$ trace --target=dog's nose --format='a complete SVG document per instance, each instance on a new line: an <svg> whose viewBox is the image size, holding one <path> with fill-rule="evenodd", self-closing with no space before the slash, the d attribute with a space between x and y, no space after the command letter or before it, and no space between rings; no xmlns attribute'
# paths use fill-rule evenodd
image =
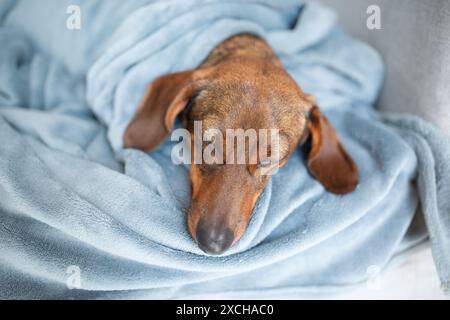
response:
<svg viewBox="0 0 450 320"><path fill-rule="evenodd" d="M205 252L210 254L217 255L222 253L230 247L234 239L234 234L232 230L228 228L221 225L213 226L209 226L201 220L198 225L196 234L199 247Z"/></svg>

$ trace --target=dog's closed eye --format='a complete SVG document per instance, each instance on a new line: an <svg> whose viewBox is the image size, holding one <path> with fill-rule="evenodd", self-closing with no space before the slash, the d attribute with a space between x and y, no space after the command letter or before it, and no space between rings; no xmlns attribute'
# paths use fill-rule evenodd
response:
<svg viewBox="0 0 450 320"><path fill-rule="evenodd" d="M271 166L273 164L271 160L267 159L265 159L260 161L259 161L257 165L257 168L267 168Z"/></svg>

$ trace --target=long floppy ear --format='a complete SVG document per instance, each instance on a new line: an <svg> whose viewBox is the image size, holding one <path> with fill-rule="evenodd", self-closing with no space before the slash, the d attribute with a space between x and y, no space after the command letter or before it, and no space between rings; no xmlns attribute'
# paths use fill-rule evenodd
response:
<svg viewBox="0 0 450 320"><path fill-rule="evenodd" d="M197 70L181 72L162 76L153 81L148 88L133 118L126 129L124 136L124 147L140 149L146 152L152 151L162 143L170 132L177 116L186 106L191 98L199 89L200 83L198 82L208 74L209 69L197 69Z"/></svg>
<svg viewBox="0 0 450 320"><path fill-rule="evenodd" d="M335 130L326 118L320 111L318 107L314 106L310 112L310 121L308 126L311 134L311 148L307 162L310 173L330 192L338 194L345 194L353 191L357 186L359 179L358 169L354 161L345 150L341 144Z"/></svg>

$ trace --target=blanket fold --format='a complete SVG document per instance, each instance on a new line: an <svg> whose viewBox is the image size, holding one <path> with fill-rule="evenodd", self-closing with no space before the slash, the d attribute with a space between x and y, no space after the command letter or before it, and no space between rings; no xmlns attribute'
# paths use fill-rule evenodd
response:
<svg viewBox="0 0 450 320"><path fill-rule="evenodd" d="M407 115L379 114L373 107L382 82L383 70L381 59L373 49L347 35L337 27L335 14L318 3L290 0L275 3L269 0L195 1L191 0L151 1L77 1L83 16L81 30L67 30L64 23L70 1L29 1L0 5L0 138L0 298L190 298L204 296L251 298L275 298L328 297L365 283L373 266L385 268L394 256L413 247L430 236L435 261L444 290L449 290L450 280L450 143L424 121ZM308 174L300 149L272 179L258 201L247 231L240 241L222 256L207 256L193 242L186 229L185 210L190 201L188 167L171 163L170 154L175 143L168 140L152 154L123 148L122 135L148 84L159 75L195 68L219 42L238 32L252 32L264 37L280 57L287 70L305 91L314 94L360 169L361 182L355 192L341 197L327 192ZM413 225L417 214L424 214L426 224ZM52 19L40 20L47 8L55 14Z"/></svg>

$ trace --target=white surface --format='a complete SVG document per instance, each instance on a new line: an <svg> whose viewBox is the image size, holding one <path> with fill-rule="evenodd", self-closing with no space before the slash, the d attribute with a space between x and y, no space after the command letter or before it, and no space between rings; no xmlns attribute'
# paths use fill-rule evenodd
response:
<svg viewBox="0 0 450 320"><path fill-rule="evenodd" d="M450 296L446 296L440 288L439 280L436 271L432 257L431 250L428 246L407 256L402 262L376 277L363 288L339 297L339 299L443 299L450 300Z"/></svg>

